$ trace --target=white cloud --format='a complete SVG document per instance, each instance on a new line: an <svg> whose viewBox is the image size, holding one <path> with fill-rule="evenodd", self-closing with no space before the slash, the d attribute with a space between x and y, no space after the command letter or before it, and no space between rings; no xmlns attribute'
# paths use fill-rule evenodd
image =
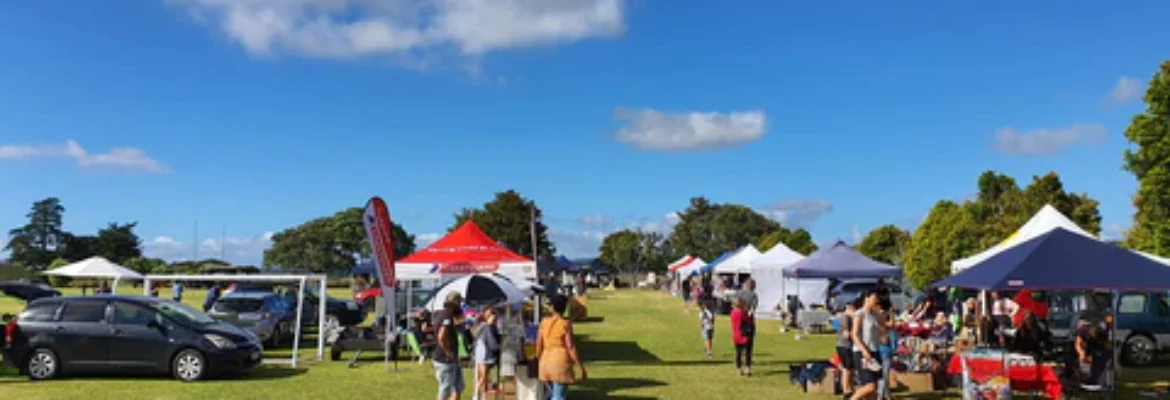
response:
<svg viewBox="0 0 1170 400"><path fill-rule="evenodd" d="M420 249L442 238L443 234L439 233L431 232L429 233L415 234L415 240L416 248Z"/></svg>
<svg viewBox="0 0 1170 400"><path fill-rule="evenodd" d="M822 199L815 200L789 200L776 202L765 206L758 210L764 215L778 222L785 227L794 228L808 228L819 219L833 210L833 206L829 201Z"/></svg>
<svg viewBox="0 0 1170 400"><path fill-rule="evenodd" d="M999 130L995 135L995 146L999 152L1008 155L1033 156L1054 154L1082 144L1092 144L1102 142L1108 133L1104 125L1093 123L1078 123L1068 127L1052 129L1046 128L1037 129L1021 132L1010 126Z"/></svg>
<svg viewBox="0 0 1170 400"><path fill-rule="evenodd" d="M1135 100L1141 97L1143 87L1142 83L1135 79L1125 76L1121 76L1118 80L1110 92L1103 101L1109 104L1120 104Z"/></svg>
<svg viewBox="0 0 1170 400"><path fill-rule="evenodd" d="M665 236L669 234L679 219L678 214L673 211L660 217L630 218L619 218L602 214L587 215L575 220L568 221L564 224L549 227L549 236L557 248L558 253L572 258L579 257L593 257L598 255L600 246L604 238L611 233L621 229L630 229L661 233Z"/></svg>
<svg viewBox="0 0 1170 400"><path fill-rule="evenodd" d="M26 145L0 145L0 160L17 160L39 158L69 158L75 160L79 167L87 169L108 170L117 170L133 172L158 173L164 173L169 171L169 167L159 162L137 147L115 147L104 153L90 153L74 140L68 140L62 144Z"/></svg>
<svg viewBox="0 0 1170 400"><path fill-rule="evenodd" d="M243 237L208 238L199 242L197 255L198 259L226 257L226 261L242 265L261 265L263 260L263 251L269 248L272 244L271 239L273 232L265 232L257 236ZM181 241L169 236L158 236L142 244L144 256L159 258L170 261L189 260L195 255L196 247L191 241Z"/></svg>
<svg viewBox="0 0 1170 400"><path fill-rule="evenodd" d="M855 225L851 228L850 233L853 244L857 244L861 242L864 237L859 225Z"/></svg>
<svg viewBox="0 0 1170 400"><path fill-rule="evenodd" d="M425 69L427 63L419 57L454 50L461 56L474 58L494 51L573 42L589 38L621 35L625 30L625 0L163 0L189 11L196 20L220 31L250 54L259 57L270 57L284 54L311 58L348 59L385 56L408 58L408 63Z"/></svg>
<svg viewBox="0 0 1170 400"><path fill-rule="evenodd" d="M634 110L630 109L617 109L615 113L615 118L625 123L615 134L617 141L646 150L663 151L685 151L734 147L758 140L763 136L767 123L766 114L761 110L740 111L727 113L711 112L692 112L670 113L649 109Z"/></svg>
<svg viewBox="0 0 1170 400"><path fill-rule="evenodd" d="M600 214L595 214L591 215L582 216L579 223L587 227L603 229L607 229L613 226L614 220L612 217Z"/></svg>
<svg viewBox="0 0 1170 400"><path fill-rule="evenodd" d="M593 257L599 255L599 248L602 241L609 232L594 230L565 230L549 227L549 237L555 245L557 249L558 255L564 255L571 258L588 257Z"/></svg>

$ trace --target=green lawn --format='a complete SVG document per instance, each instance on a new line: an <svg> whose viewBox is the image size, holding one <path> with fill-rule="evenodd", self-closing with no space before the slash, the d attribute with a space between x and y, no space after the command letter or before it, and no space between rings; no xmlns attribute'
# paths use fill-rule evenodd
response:
<svg viewBox="0 0 1170 400"><path fill-rule="evenodd" d="M702 351L696 314L684 314L679 300L657 292L623 291L619 292L592 292L590 320L576 325L578 339L591 374L589 379L573 387L570 397L576 399L711 399L784 398L831 399L835 397L805 395L787 383L787 364L792 361L825 358L832 350L832 336L813 336L797 342L791 334L781 334L775 321L761 321L757 343L755 377L742 378L735 375L727 322L724 318L716 325L717 353L714 360L706 360ZM246 378L185 384L165 378L70 378L48 382L30 382L7 371L0 372L0 392L7 398L53 399L198 399L219 398L248 399L294 399L359 398L372 395L406 399L433 399L434 382L431 366L402 362L398 372L387 373L383 368L380 354L372 354L356 369L347 368L344 362L313 362L301 369L265 367ZM1147 382L1170 377L1170 369L1126 370L1126 378ZM23 306L9 298L0 298L0 312L15 312ZM200 302L203 294L191 292L187 301L193 304ZM301 352L308 360L314 355L311 349ZM1131 389L1150 385L1130 383ZM1120 398L1136 398L1131 391ZM341 298L347 292L339 291L334 294Z"/></svg>

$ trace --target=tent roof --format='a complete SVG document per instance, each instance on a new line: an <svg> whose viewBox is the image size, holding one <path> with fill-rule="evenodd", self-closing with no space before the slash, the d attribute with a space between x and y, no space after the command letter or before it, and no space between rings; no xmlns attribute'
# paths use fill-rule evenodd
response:
<svg viewBox="0 0 1170 400"><path fill-rule="evenodd" d="M822 249L784 268L784 275L789 277L804 278L875 278L902 277L902 270L894 266L873 260L856 251L841 240L837 240L833 245Z"/></svg>
<svg viewBox="0 0 1170 400"><path fill-rule="evenodd" d="M1164 290L1170 288L1170 268L1156 260L1132 251L1062 228L1057 228L1012 247L981 262L966 270L934 284L937 287L951 286L989 290L1017 290L1025 288L1037 290L1075 290L1093 288L1121 290Z"/></svg>
<svg viewBox="0 0 1170 400"><path fill-rule="evenodd" d="M1084 230L1055 208L1049 204L1047 204L1015 232L1002 242L982 252L966 258L953 261L951 265L952 274L959 272L983 261L1014 246L1058 228L1062 228L1069 231L1086 237L1095 238L1092 234Z"/></svg>
<svg viewBox="0 0 1170 400"><path fill-rule="evenodd" d="M102 257L92 257L87 259L46 271L44 274L80 278L142 279L142 275L134 271L116 264Z"/></svg>
<svg viewBox="0 0 1170 400"><path fill-rule="evenodd" d="M689 276L697 273L703 269L708 263L701 258L696 256L692 259L686 264L677 267L676 271L680 274L684 276Z"/></svg>
<svg viewBox="0 0 1170 400"><path fill-rule="evenodd" d="M719 273L746 273L750 272L751 266L751 262L760 257L762 255L755 246L749 244L743 247L730 257L724 260L713 268L714 272Z"/></svg>
<svg viewBox="0 0 1170 400"><path fill-rule="evenodd" d="M723 262L733 256L744 248L739 248L741 249L737 249L725 252L718 257L714 260L700 267L701 272L708 272L712 270L715 266Z"/></svg>
<svg viewBox="0 0 1170 400"><path fill-rule="evenodd" d="M668 270L673 272L688 267L690 267L697 264L700 267L707 263L699 257L691 255L687 255L672 263L668 265Z"/></svg>
<svg viewBox="0 0 1170 400"><path fill-rule="evenodd" d="M777 244L750 263L753 269L762 268L782 268L792 264L807 257L789 248L783 243L777 243Z"/></svg>
<svg viewBox="0 0 1170 400"><path fill-rule="evenodd" d="M558 266L568 268L566 267L571 267L575 265L572 261L563 255L561 255L557 257L555 261Z"/></svg>
<svg viewBox="0 0 1170 400"><path fill-rule="evenodd" d="M469 220L462 225L442 238L422 249L397 261L404 264L421 263L454 263L458 262L501 263L513 263L532 262L533 260L517 254L501 245L485 233L473 221Z"/></svg>

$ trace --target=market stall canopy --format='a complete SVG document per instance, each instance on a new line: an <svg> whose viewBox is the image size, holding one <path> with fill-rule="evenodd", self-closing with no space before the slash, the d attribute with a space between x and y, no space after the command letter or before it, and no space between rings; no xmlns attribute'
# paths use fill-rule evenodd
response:
<svg viewBox="0 0 1170 400"><path fill-rule="evenodd" d="M752 278L757 284L756 290L759 300L761 315L768 313L772 310L791 294L797 295L801 302L806 305L819 304L824 304L827 296L829 284L828 279L797 279L784 277L784 268L805 258L805 256L792 250L782 243L778 243L752 262Z"/></svg>
<svg viewBox="0 0 1170 400"><path fill-rule="evenodd" d="M931 285L935 287L957 287L987 290L1019 290L1025 288L1036 290L1075 290L1093 288L1120 290L1164 290L1170 288L1170 267L1143 255L1063 228L1057 228L999 253L959 273Z"/></svg>
<svg viewBox="0 0 1170 400"><path fill-rule="evenodd" d="M751 262L760 257L761 255L757 248L749 244L740 249L734 254L713 267L714 274L745 274L751 272Z"/></svg>
<svg viewBox="0 0 1170 400"><path fill-rule="evenodd" d="M474 274L450 281L438 288L426 305L426 309L434 311L442 309L443 303L451 292L459 292L465 305L476 307L506 304L520 304L527 300L525 293L509 278L495 274Z"/></svg>
<svg viewBox="0 0 1170 400"><path fill-rule="evenodd" d="M693 261L696 257L692 255L686 255L668 264L667 269L673 272L686 265Z"/></svg>
<svg viewBox="0 0 1170 400"><path fill-rule="evenodd" d="M951 265L951 273L955 274L1019 244L1058 228L1062 228L1071 232L1091 238L1096 237L1084 230L1051 205L1047 204L1014 233L1000 243L982 252L966 258L953 261Z"/></svg>
<svg viewBox="0 0 1170 400"><path fill-rule="evenodd" d="M795 263L784 268L784 276L803 279L816 278L900 278L903 272L900 268L873 260L856 251L841 240L837 240L834 244L822 249Z"/></svg>
<svg viewBox="0 0 1170 400"><path fill-rule="evenodd" d="M510 277L525 278L536 278L536 264L533 260L515 253L500 244L480 229L473 221L469 220L455 230L428 246L396 262L396 271L398 280L437 279L447 276L459 276L480 273L499 273Z"/></svg>
<svg viewBox="0 0 1170 400"><path fill-rule="evenodd" d="M688 275L692 272L697 272L699 269L708 264L701 258L696 256L689 255L669 265L669 270L673 272L678 272L684 276Z"/></svg>
<svg viewBox="0 0 1170 400"><path fill-rule="evenodd" d="M698 268L697 272L710 272L714 267L728 259L733 256L737 253L743 249L741 248L739 249L733 250L725 252L718 257L714 260Z"/></svg>
<svg viewBox="0 0 1170 400"><path fill-rule="evenodd" d="M134 271L114 263L102 257L93 257L44 272L47 275L63 276L73 278L100 278L120 280L127 279L142 279L142 275Z"/></svg>

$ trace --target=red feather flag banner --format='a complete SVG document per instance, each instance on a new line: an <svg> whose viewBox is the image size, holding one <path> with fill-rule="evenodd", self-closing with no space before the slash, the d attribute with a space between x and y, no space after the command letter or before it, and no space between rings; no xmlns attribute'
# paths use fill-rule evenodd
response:
<svg viewBox="0 0 1170 400"><path fill-rule="evenodd" d="M387 319L386 324L388 341L394 341L393 335L388 334L392 331L396 321L395 294L396 279L395 272L394 241L391 221L389 212L385 202L380 197L374 196L367 202L363 216L363 220L366 230L371 250L373 254L379 281L382 291L387 313Z"/></svg>

